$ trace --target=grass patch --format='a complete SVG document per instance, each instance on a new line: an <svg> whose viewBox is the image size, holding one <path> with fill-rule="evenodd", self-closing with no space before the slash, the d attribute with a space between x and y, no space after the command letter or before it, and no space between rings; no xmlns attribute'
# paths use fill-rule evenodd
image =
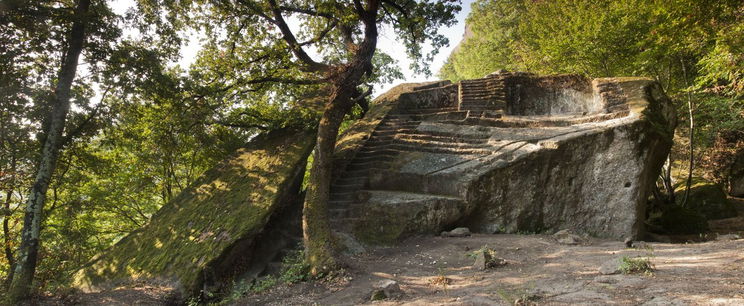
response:
<svg viewBox="0 0 744 306"><path fill-rule="evenodd" d="M309 280L310 278L310 266L304 260L304 250L294 250L285 256L282 261L279 275L267 275L250 282L242 281L234 283L230 292L218 305L226 305L237 301L244 296L251 294L257 294L271 289L279 285L285 284L287 285Z"/></svg>
<svg viewBox="0 0 744 306"><path fill-rule="evenodd" d="M648 275L653 274L655 268L648 257L639 257L631 258L633 257L623 256L619 268L620 272L624 274L644 274Z"/></svg>
<svg viewBox="0 0 744 306"><path fill-rule="evenodd" d="M538 302L541 298L541 296L531 293L532 290L534 290L535 284L531 282L528 284L528 288L506 289L500 288L495 290L497 294L505 303L520 306L527 306L538 305Z"/></svg>
<svg viewBox="0 0 744 306"><path fill-rule="evenodd" d="M492 257L496 257L496 252L494 249L490 248L486 245L485 245L480 248L467 253L466 254L467 257L474 259L479 255L482 253L486 253L484 254L489 255Z"/></svg>

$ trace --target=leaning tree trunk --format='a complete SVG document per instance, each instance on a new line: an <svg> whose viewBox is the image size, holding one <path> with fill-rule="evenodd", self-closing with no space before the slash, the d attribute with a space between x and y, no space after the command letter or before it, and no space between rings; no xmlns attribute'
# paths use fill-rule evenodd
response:
<svg viewBox="0 0 744 306"><path fill-rule="evenodd" d="M350 62L339 69L339 73L332 78L331 93L318 127L316 148L303 209L303 229L306 261L310 266L312 276L318 276L330 271L336 267L330 224L328 217L328 204L332 177L333 155L339 128L345 115L350 111L355 102L353 97L365 74L370 74L372 70L372 58L376 50L377 36L377 11L381 2L373 0L368 2L366 8L362 8L361 4L357 3L357 12L360 16L365 28L364 37Z"/></svg>
<svg viewBox="0 0 744 306"><path fill-rule="evenodd" d="M91 0L79 0L74 14L75 20L71 28L67 49L58 76L52 110L46 120L49 120L47 133L42 146L35 179L27 200L25 211L23 228L21 234L21 243L17 252L16 269L9 289L8 297L12 303L28 298L31 292L32 283L37 263L40 241L39 241L44 203L49 184L56 165L62 140L62 135L70 105L70 91L76 73L78 62L85 40L85 20Z"/></svg>
<svg viewBox="0 0 744 306"><path fill-rule="evenodd" d="M333 154L340 125L345 115L351 108L351 97L348 89L334 86L335 90L321 118L318 128L316 144L309 182L305 198L303 213L303 235L306 252L306 259L311 268L311 275L321 275L335 268L336 264L334 254L330 224L328 216L328 205L332 175Z"/></svg>

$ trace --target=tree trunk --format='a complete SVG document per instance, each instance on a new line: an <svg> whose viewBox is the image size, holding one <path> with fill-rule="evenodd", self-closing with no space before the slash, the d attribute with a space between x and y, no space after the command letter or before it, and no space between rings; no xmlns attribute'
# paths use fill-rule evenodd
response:
<svg viewBox="0 0 744 306"><path fill-rule="evenodd" d="M356 102L353 97L365 74L371 73L372 67L371 61L376 49L378 31L376 23L379 1L369 1L365 10L359 9L360 15L365 25L364 39L350 63L342 67L337 77L333 78L331 94L325 108L318 127L317 141L303 211L303 229L306 261L311 266L311 275L316 276L323 275L336 267L330 223L328 217L328 204L332 177L333 155L339 128L345 115L349 112Z"/></svg>
<svg viewBox="0 0 744 306"><path fill-rule="evenodd" d="M689 144L688 148L689 152L688 165L688 175L686 181L684 196L682 202L681 206L686 207L688 202L689 192L691 187L694 165L694 136L695 128L693 114L693 109L692 96L690 92L690 86L686 68L684 61L681 58L680 60L683 70L683 74L687 88L686 90L687 92L689 124Z"/></svg>
<svg viewBox="0 0 744 306"><path fill-rule="evenodd" d="M85 22L91 0L79 0L74 15L75 19L72 25L65 55L58 76L53 105L52 113L47 117L49 121L47 133L42 145L36 176L27 200L25 211L23 228L21 234L21 243L17 252L15 273L8 294L9 301L14 303L29 297L37 262L40 243L39 239L42 220L43 207L47 190L56 165L66 119L70 106L70 91L76 73L78 62L85 40Z"/></svg>
<svg viewBox="0 0 744 306"><path fill-rule="evenodd" d="M330 224L328 216L328 205L332 172L333 154L339 128L344 116L351 107L347 105L350 99L342 100L340 94L337 99L332 97L321 118L318 128L317 139L311 171L303 209L303 235L306 252L306 261L311 267L311 274L317 276L334 269L336 265L334 254ZM340 88L342 94L345 89Z"/></svg>
<svg viewBox="0 0 744 306"><path fill-rule="evenodd" d="M9 266L8 274L4 283L4 288L8 289L13 278L15 265L15 260L13 255L12 246L12 241L10 235L10 219L12 211L11 208L12 194L15 192L12 187L6 191L6 199L4 205L3 227L4 243L4 253L8 262L8 268ZM13 162L12 170L10 171L15 171L15 162ZM14 176L11 181L11 185L15 183ZM15 176L15 173L12 175Z"/></svg>

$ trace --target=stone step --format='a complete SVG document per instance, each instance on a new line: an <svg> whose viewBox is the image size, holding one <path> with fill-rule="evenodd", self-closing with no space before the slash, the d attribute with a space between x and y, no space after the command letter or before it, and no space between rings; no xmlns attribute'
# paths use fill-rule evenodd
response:
<svg viewBox="0 0 744 306"><path fill-rule="evenodd" d="M363 185L348 185L340 186L338 185L334 186L332 185L330 189L330 193L333 195L340 194L352 193L362 189Z"/></svg>
<svg viewBox="0 0 744 306"><path fill-rule="evenodd" d="M410 115L410 118L413 120L427 121L436 120L443 118L450 117L456 117L462 115L459 110L455 109L451 110L450 110L442 112L437 112L424 114Z"/></svg>
<svg viewBox="0 0 744 306"><path fill-rule="evenodd" d="M397 134L396 135L386 136L385 138L381 139L372 139L365 142L365 147L376 147L391 144Z"/></svg>
<svg viewBox="0 0 744 306"><path fill-rule="evenodd" d="M489 90L504 90L505 86L502 84L500 84L478 83L480 84L462 84L461 87L462 92L470 91Z"/></svg>
<svg viewBox="0 0 744 306"><path fill-rule="evenodd" d="M439 141L443 142L452 141L467 143L478 144L484 143L488 141L488 138L474 138L467 135L447 136L434 135L428 134L420 134L404 134L396 135L396 138L407 139L421 140L432 141Z"/></svg>
<svg viewBox="0 0 744 306"><path fill-rule="evenodd" d="M418 121L410 119L410 115L389 115L392 116L396 116L394 117L390 117L384 120L381 124L381 125L402 124L411 124L420 123L420 121Z"/></svg>
<svg viewBox="0 0 744 306"><path fill-rule="evenodd" d="M351 205L352 201L340 200L335 200L331 199L328 203L329 204L329 208L345 208Z"/></svg>
<svg viewBox="0 0 744 306"><path fill-rule="evenodd" d="M487 102L473 103L472 102L464 103L460 106L461 109L471 107L489 107L495 110L497 109L501 109L506 108L504 104L491 101Z"/></svg>
<svg viewBox="0 0 744 306"><path fill-rule="evenodd" d="M354 163L378 162L383 162L388 161L396 155L393 154L382 154L378 155L368 156L354 158L349 164Z"/></svg>
<svg viewBox="0 0 744 306"><path fill-rule="evenodd" d="M450 131L446 130L418 130L414 132L417 135L429 135L433 136L454 137L466 137L469 139L482 139L487 141L491 135L487 133L479 134L471 134L463 135L457 132ZM441 123L447 123L446 121ZM404 135L406 134L401 134Z"/></svg>
<svg viewBox="0 0 744 306"><path fill-rule="evenodd" d="M345 184L339 184L334 182L331 186L330 189L332 191L339 191L349 189L359 190L364 188L365 183L362 180L361 183Z"/></svg>
<svg viewBox="0 0 744 306"><path fill-rule="evenodd" d="M409 121L404 121L406 122L394 123L390 123L382 125L380 125L374 130L386 130L406 128L416 128L419 124L420 126L420 121L411 122Z"/></svg>
<svg viewBox="0 0 744 306"><path fill-rule="evenodd" d="M425 148L432 148L465 149L473 149L490 147L491 145L487 143L473 143L459 142L453 139L449 141L436 141L428 140L406 139L401 139L397 141L402 145L419 146Z"/></svg>
<svg viewBox="0 0 744 306"><path fill-rule="evenodd" d="M478 101L501 101L503 104L503 100L492 96L468 96L462 98L460 104L464 103L467 101L477 102Z"/></svg>
<svg viewBox="0 0 744 306"><path fill-rule="evenodd" d="M366 146L359 150L355 156L355 158L363 157L376 156L382 154L396 154L395 150L394 143L390 143L392 144L373 146L375 147L366 147Z"/></svg>
<svg viewBox="0 0 744 306"><path fill-rule="evenodd" d="M340 174L339 178L335 179L333 183L336 184L342 185L359 184L363 184L366 182L367 178L366 176L358 177L354 177L348 176L344 174Z"/></svg>
<svg viewBox="0 0 744 306"><path fill-rule="evenodd" d="M377 160L361 162L354 161L346 166L346 171L353 171L367 169L386 169L389 164L389 159L392 158L387 158L388 160Z"/></svg>
<svg viewBox="0 0 744 306"><path fill-rule="evenodd" d="M339 219L346 218L351 216L351 211L347 208L330 208L329 211L329 218L333 220L334 219Z"/></svg>
<svg viewBox="0 0 744 306"><path fill-rule="evenodd" d="M381 130L377 130L373 131L371 135L374 137L377 136L390 136L394 135L398 133L412 130L413 129L396 128L398 129Z"/></svg>
<svg viewBox="0 0 744 306"><path fill-rule="evenodd" d="M369 175L370 169L361 169L363 170L358 170L346 171L342 174L343 178L365 178Z"/></svg>
<svg viewBox="0 0 744 306"><path fill-rule="evenodd" d="M415 121L405 120L407 121L395 122L387 122L378 126L377 129L385 128L388 129L393 128L410 127L414 127L421 123L419 121Z"/></svg>
<svg viewBox="0 0 744 306"><path fill-rule="evenodd" d="M488 102L475 103L469 102L470 103L465 103L461 104L461 110L462 108L475 107L491 107L495 109L496 109L499 104L498 103Z"/></svg>
<svg viewBox="0 0 744 306"><path fill-rule="evenodd" d="M492 85L484 85L482 86L463 86L460 91L461 94L476 92L482 92L501 93L505 93L506 90L504 86Z"/></svg>
<svg viewBox="0 0 744 306"><path fill-rule="evenodd" d="M501 94L496 94L491 92L487 92L485 93L464 93L460 96L462 100L463 99L484 98L503 100L507 99L506 98L505 96Z"/></svg>
<svg viewBox="0 0 744 306"><path fill-rule="evenodd" d="M378 135L371 135L367 142L372 141L379 141L390 140L395 135L389 135L389 132L388 134Z"/></svg>
<svg viewBox="0 0 744 306"><path fill-rule="evenodd" d="M417 115L426 114L456 110L456 108L454 107L444 107L440 108L429 108L409 109L405 109L400 111L399 114L402 115Z"/></svg>
<svg viewBox="0 0 744 306"><path fill-rule="evenodd" d="M496 111L500 109L491 106L487 106L483 105L484 106L465 106L464 105L463 110L476 111Z"/></svg>
<svg viewBox="0 0 744 306"><path fill-rule="evenodd" d="M333 229L343 229L348 230L363 224L362 221L372 221L371 224L384 224L385 227L374 226L362 229L371 237L384 237L386 243L392 243L412 235L427 233L432 231L423 228L436 228L436 224L452 224L465 217L463 211L458 208L463 206L464 202L462 198L440 195L410 192L382 190L369 190L370 198L366 205L373 205L379 207L384 207L392 204L400 206L400 210L379 211L368 216L358 215L353 215L343 218L331 219ZM403 230L401 231L390 231L387 226ZM411 226L411 222L418 222L417 226ZM413 229L413 231L406 230L409 228Z"/></svg>
<svg viewBox="0 0 744 306"><path fill-rule="evenodd" d="M481 155L493 153L493 151L489 149L473 148L451 148L447 147L427 146L418 144L416 145L407 145L401 144L399 148L403 151L416 152L440 153L451 154L466 155L468 154Z"/></svg>
<svg viewBox="0 0 744 306"><path fill-rule="evenodd" d="M330 200L337 201L353 201L354 199L355 192L332 192L329 197Z"/></svg>

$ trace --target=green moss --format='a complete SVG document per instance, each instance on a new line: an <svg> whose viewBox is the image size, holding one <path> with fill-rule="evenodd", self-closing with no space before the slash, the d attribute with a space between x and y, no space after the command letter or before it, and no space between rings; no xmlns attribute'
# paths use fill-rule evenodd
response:
<svg viewBox="0 0 744 306"><path fill-rule="evenodd" d="M688 200L685 206L686 207L698 212L703 215L708 219L717 219L733 217L737 216L737 211L734 205L728 199L721 185L711 182L701 178L693 178ZM683 181L675 185L675 197L680 205L684 197L685 187L685 182Z"/></svg>
<svg viewBox="0 0 744 306"><path fill-rule="evenodd" d="M247 146L209 170L154 215L146 226L124 238L75 275L75 286L84 288L137 279L155 279L169 282L190 294L198 290L205 275L213 272L209 268L212 263L239 241L250 241L260 232L291 186L297 175L301 175L305 161L314 143L312 133L284 130L258 137Z"/></svg>

